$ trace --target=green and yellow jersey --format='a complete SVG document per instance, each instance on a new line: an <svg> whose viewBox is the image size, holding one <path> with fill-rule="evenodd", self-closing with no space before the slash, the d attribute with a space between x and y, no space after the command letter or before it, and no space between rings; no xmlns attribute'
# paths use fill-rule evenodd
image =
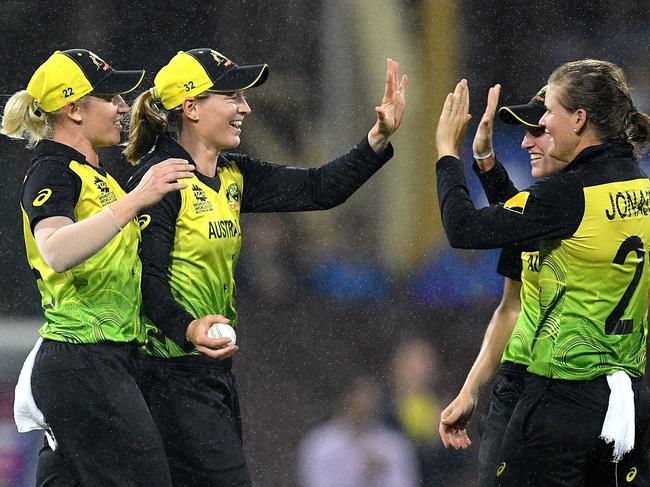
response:
<svg viewBox="0 0 650 487"><path fill-rule="evenodd" d="M462 167L457 159L445 156L437 163L438 193L445 229L452 245L467 248L491 248L540 241L539 303L540 314L532 348L532 361L528 370L536 374L559 379L586 380L621 370L637 378L645 372L647 326L646 315L648 290L650 283L645 255L650 241L650 181L632 158L632 147L626 144L604 144L584 149L563 171L545 178L502 204L476 210L468 197Z"/></svg>
<svg viewBox="0 0 650 487"><path fill-rule="evenodd" d="M46 322L38 332L43 338L72 343L127 342L135 341L143 343L147 337L140 323L139 312L141 301L140 287L141 265L137 255L140 233L137 221L132 221L100 251L80 264L63 273L57 273L44 262L34 238L33 231L38 222L48 217L65 216L76 222L92 216L121 198L125 193L116 181L101 168L95 168L87 162L82 154L65 145L46 140L38 144L35 157L23 183L21 202L26 250L29 264L37 280Z"/></svg>
<svg viewBox="0 0 650 487"><path fill-rule="evenodd" d="M393 156L391 146L382 157L375 155L366 139L345 154L319 168L290 167L259 160L242 154L220 153L215 176L211 178L197 172L184 190L168 194L160 202L140 215L142 230L141 258L143 265L143 310L149 339L144 352L157 357L168 358L199 354L185 336L189 323L210 314L222 314L230 320L233 327L237 327L236 294L234 271L242 241L239 219L240 213L320 210L330 208L343 202L386 162ZM142 163L129 182L129 187L133 189L151 166L169 158L179 158L192 161L191 157L170 135L160 136L153 152Z"/></svg>
<svg viewBox="0 0 650 487"><path fill-rule="evenodd" d="M523 250L521 246L502 249L498 265L497 272L505 277L521 282L520 300L521 309L510 338L505 346L501 361L503 363L512 363L528 366L531 362L532 345L535 337L539 316L539 275L540 265L538 245L529 245L529 250ZM481 183L490 204L504 203L518 193L504 168L497 159L495 166L489 171L482 173L475 161L473 168Z"/></svg>
<svg viewBox="0 0 650 487"><path fill-rule="evenodd" d="M532 347L539 317L539 271L540 267L538 245L530 245L528 250L523 250L521 246L506 248L501 251L497 272L503 276L521 282L520 300L521 310L501 358L502 363L508 362L526 366L530 365ZM481 172L475 160L473 168L480 181L490 204L504 203L517 194L518 192L501 163L497 160L495 165L490 171Z"/></svg>
<svg viewBox="0 0 650 487"><path fill-rule="evenodd" d="M539 317L539 273L540 265L538 251L529 252L523 251L520 256L522 262L520 299L521 305L521 310L510 338L507 343L502 356L502 363L509 362L528 366L531 362L531 354Z"/></svg>

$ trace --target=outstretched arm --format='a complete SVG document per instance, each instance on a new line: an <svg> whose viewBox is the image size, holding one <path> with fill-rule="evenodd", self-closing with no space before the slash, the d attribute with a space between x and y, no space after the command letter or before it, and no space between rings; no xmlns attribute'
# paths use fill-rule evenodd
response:
<svg viewBox="0 0 650 487"><path fill-rule="evenodd" d="M499 248L544 239L567 238L576 231L583 217L584 205L584 195L581 180L573 173L560 173L540 181L526 190L515 195L503 204L477 209L473 205L466 185L462 163L459 158L460 149L469 121L469 96L466 79L456 85L455 91L446 97L436 133L436 142L440 159L436 165L438 197L444 229L451 246L457 248Z"/></svg>
<svg viewBox="0 0 650 487"><path fill-rule="evenodd" d="M519 293L521 286L520 282L505 277L502 299L495 311L486 331L480 351L458 395L441 414L439 433L446 448L450 446L456 449L468 447L471 443L466 431L466 427L475 410L482 387L490 381L498 369L504 349L510 337L520 311L520 298Z"/></svg>

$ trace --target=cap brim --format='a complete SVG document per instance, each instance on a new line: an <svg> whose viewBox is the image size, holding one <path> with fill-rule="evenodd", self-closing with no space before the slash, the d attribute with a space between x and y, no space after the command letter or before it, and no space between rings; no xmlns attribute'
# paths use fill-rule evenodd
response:
<svg viewBox="0 0 650 487"><path fill-rule="evenodd" d="M505 123L515 125L522 125L530 127L541 127L539 122L546 110L543 105L535 103L524 104L526 105L505 106L501 107L498 112L500 119Z"/></svg>
<svg viewBox="0 0 650 487"><path fill-rule="evenodd" d="M136 89L141 83L145 73L145 70L119 70L121 71L114 70L93 87L91 94L106 95L115 95L128 93Z"/></svg>
<svg viewBox="0 0 650 487"><path fill-rule="evenodd" d="M216 92L229 92L246 90L263 84L267 79L269 72L269 67L265 64L258 65L238 66L227 71L222 77L215 81L212 87L207 91Z"/></svg>

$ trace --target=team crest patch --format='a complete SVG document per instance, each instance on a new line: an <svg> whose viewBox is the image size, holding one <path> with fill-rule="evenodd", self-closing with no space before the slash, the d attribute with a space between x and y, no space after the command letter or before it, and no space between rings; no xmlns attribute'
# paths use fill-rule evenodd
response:
<svg viewBox="0 0 650 487"><path fill-rule="evenodd" d="M117 197L116 196L105 181L97 176L96 175L93 181L100 193L99 199L102 207L104 207L117 201Z"/></svg>
<svg viewBox="0 0 650 487"><path fill-rule="evenodd" d="M520 214L524 214L525 209L530 193L528 192L520 192L504 203L504 208L510 211Z"/></svg>
<svg viewBox="0 0 650 487"><path fill-rule="evenodd" d="M197 184L193 184L192 187L193 194L195 199L194 204L194 208L196 213L202 213L214 210L212 204L207 197L204 190L199 186Z"/></svg>
<svg viewBox="0 0 650 487"><path fill-rule="evenodd" d="M241 195L240 191L238 187L235 183L231 183L228 187L226 191L226 197L228 201L229 207L232 209L236 209L240 208Z"/></svg>

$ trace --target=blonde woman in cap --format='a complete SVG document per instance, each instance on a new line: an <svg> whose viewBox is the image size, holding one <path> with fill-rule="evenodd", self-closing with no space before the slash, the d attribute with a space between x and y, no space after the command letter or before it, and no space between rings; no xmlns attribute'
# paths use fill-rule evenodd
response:
<svg viewBox="0 0 650 487"><path fill-rule="evenodd" d="M176 180L191 177L193 168L186 161L172 160L152 168L128 196L100 164L97 148L119 144L123 118L129 110L121 95L135 89L142 81L143 71L117 71L92 52L80 48L55 52L33 75L26 89L13 95L5 107L1 131L10 137L27 139L35 152L23 183L21 202L27 258L37 281L46 320L39 332L41 337L24 365L16 390L15 416L19 430L45 429L48 442L39 456L38 485L171 486L171 479L159 434L135 381L136 349L147 337L139 318L141 265L137 255L140 232L135 217L139 211L157 202L164 194L186 187Z"/></svg>
<svg viewBox="0 0 650 487"><path fill-rule="evenodd" d="M127 155L130 161L142 160L131 184L135 185L148 167L168 158L183 158L196 165L197 171L188 188L163 198L161 202L142 214L143 308L150 338L144 359L142 388L163 437L175 486L211 485L246 486L251 483L242 448L242 435L237 390L230 366L237 347L226 338L214 339L207 335L212 324L218 322L237 326L233 272L241 246L240 212L267 212L324 210L342 203L393 156L389 138L401 123L405 107L406 76L398 80L398 64L388 59L385 96L377 110L377 121L366 137L348 152L319 168L286 167L228 151L239 146L243 120L251 112L244 91L261 85L268 77L268 65L239 66L214 49L204 48L178 53L157 75L152 89L140 95L134 105Z"/></svg>

